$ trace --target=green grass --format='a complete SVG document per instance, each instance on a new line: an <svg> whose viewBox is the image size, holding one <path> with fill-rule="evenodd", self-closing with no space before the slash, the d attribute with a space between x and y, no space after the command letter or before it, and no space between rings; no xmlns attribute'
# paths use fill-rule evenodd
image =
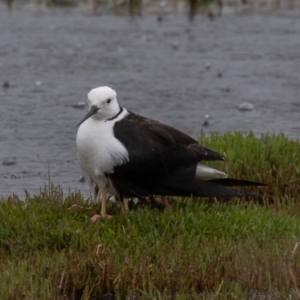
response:
<svg viewBox="0 0 300 300"><path fill-rule="evenodd" d="M300 143L288 140L284 135L271 136L267 135L257 138L253 135L230 134L206 136L202 133L199 138L201 143L220 152L226 149L227 163L212 163L235 177L261 180L268 183L268 187L256 189L264 196L258 204L244 200L216 201L209 199L189 199L186 204L181 198L172 198L172 212L168 213L162 209L140 204L134 206L128 215L123 216L117 204L109 203L108 212L114 215L113 219L92 223L89 218L100 209L98 205L92 210L68 211L68 207L75 203L88 207L91 203L85 202L80 194L64 196L58 187L53 187L35 196L27 195L25 202L13 196L0 201L0 299L101 299L92 297L110 293L121 299L132 296L132 299L222 299L280 299L300 299L300 250L298 246L300 235L300 208L299 195Z"/></svg>

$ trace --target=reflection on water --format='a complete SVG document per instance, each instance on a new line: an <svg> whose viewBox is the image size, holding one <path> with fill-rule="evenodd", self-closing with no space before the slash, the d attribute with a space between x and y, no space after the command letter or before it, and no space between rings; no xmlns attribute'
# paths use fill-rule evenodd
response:
<svg viewBox="0 0 300 300"><path fill-rule="evenodd" d="M0 6L0 84L1 116L0 146L0 179L1 195L12 193L24 195L24 188L33 193L38 192L40 187L48 183L48 165L50 172L50 180L61 185L65 193L76 188L88 193L87 183L78 182L81 172L77 161L75 145L76 125L86 112L86 107L82 103L91 88L101 85L108 85L117 90L120 104L131 110L174 126L195 137L202 127L207 132L222 132L238 130L244 132L252 131L258 134L265 132L284 132L292 138L298 138L300 127L299 111L300 65L299 12L282 11L278 14L245 14L235 17L230 14L217 18L213 22L201 14L191 23L186 16L165 15L162 21L151 15L133 18L126 16L95 16L76 9L66 11L62 9L36 12L26 9L14 9L10 13L2 2ZM244 101L254 106L252 110L242 111L237 109ZM208 126L203 126L207 113L209 117Z"/></svg>

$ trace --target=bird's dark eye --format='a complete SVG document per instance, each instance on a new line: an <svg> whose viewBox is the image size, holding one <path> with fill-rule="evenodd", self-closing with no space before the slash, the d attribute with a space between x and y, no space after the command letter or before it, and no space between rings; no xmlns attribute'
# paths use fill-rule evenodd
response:
<svg viewBox="0 0 300 300"><path fill-rule="evenodd" d="M108 98L107 103L110 103L111 101L111 99L109 99Z"/></svg>

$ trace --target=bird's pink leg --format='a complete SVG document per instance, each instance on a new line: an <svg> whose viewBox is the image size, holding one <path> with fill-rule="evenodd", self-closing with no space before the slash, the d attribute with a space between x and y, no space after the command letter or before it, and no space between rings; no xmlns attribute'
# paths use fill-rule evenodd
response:
<svg viewBox="0 0 300 300"><path fill-rule="evenodd" d="M167 196L161 196L161 198L165 207L167 211L170 211L171 209L171 207L169 203L168 198ZM149 197L150 201L152 205L155 205L156 204L156 200L154 196L152 195L150 196Z"/></svg>
<svg viewBox="0 0 300 300"><path fill-rule="evenodd" d="M118 196L120 203L122 214L124 215L129 212L128 199L121 196Z"/></svg>
<svg viewBox="0 0 300 300"><path fill-rule="evenodd" d="M106 213L106 205L107 199L106 195L108 190L108 185L105 185L101 192L101 213L100 215L96 214L92 217L91 216L91 221L94 222L101 218L112 218L112 216L107 214Z"/></svg>
<svg viewBox="0 0 300 300"><path fill-rule="evenodd" d="M171 207L169 203L168 198L167 196L161 196L163 202L167 211L171 211Z"/></svg>

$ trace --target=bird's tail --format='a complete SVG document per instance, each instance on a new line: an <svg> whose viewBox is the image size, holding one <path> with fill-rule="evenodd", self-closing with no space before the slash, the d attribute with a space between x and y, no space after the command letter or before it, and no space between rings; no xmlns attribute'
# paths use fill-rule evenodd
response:
<svg viewBox="0 0 300 300"><path fill-rule="evenodd" d="M212 182L225 186L267 186L267 184L259 182L250 181L246 180L235 179L231 178L219 178L217 179L213 179L208 181Z"/></svg>
<svg viewBox="0 0 300 300"><path fill-rule="evenodd" d="M196 190L195 196L204 197L236 197L240 198L245 197L260 197L260 195L249 191L234 189L226 187L229 186L240 186L244 185L245 186L250 185L248 181L233 180L231 179L225 178L223 179L218 179L206 181L196 179L194 183L194 187ZM240 184L243 182L248 184Z"/></svg>
<svg viewBox="0 0 300 300"><path fill-rule="evenodd" d="M240 198L245 197L260 197L260 195L252 192L241 190L229 188L226 186L233 186L242 185L236 183L249 183L244 186L249 185L250 181L238 181L240 180L234 181L228 180L222 181L225 179L207 180L203 180L195 178L192 183L188 184L182 184L178 183L172 186L165 186L167 192L161 191L157 194L164 194L172 196L190 196L192 195L196 197L214 197L218 198L223 197L229 198L232 197L236 197Z"/></svg>

